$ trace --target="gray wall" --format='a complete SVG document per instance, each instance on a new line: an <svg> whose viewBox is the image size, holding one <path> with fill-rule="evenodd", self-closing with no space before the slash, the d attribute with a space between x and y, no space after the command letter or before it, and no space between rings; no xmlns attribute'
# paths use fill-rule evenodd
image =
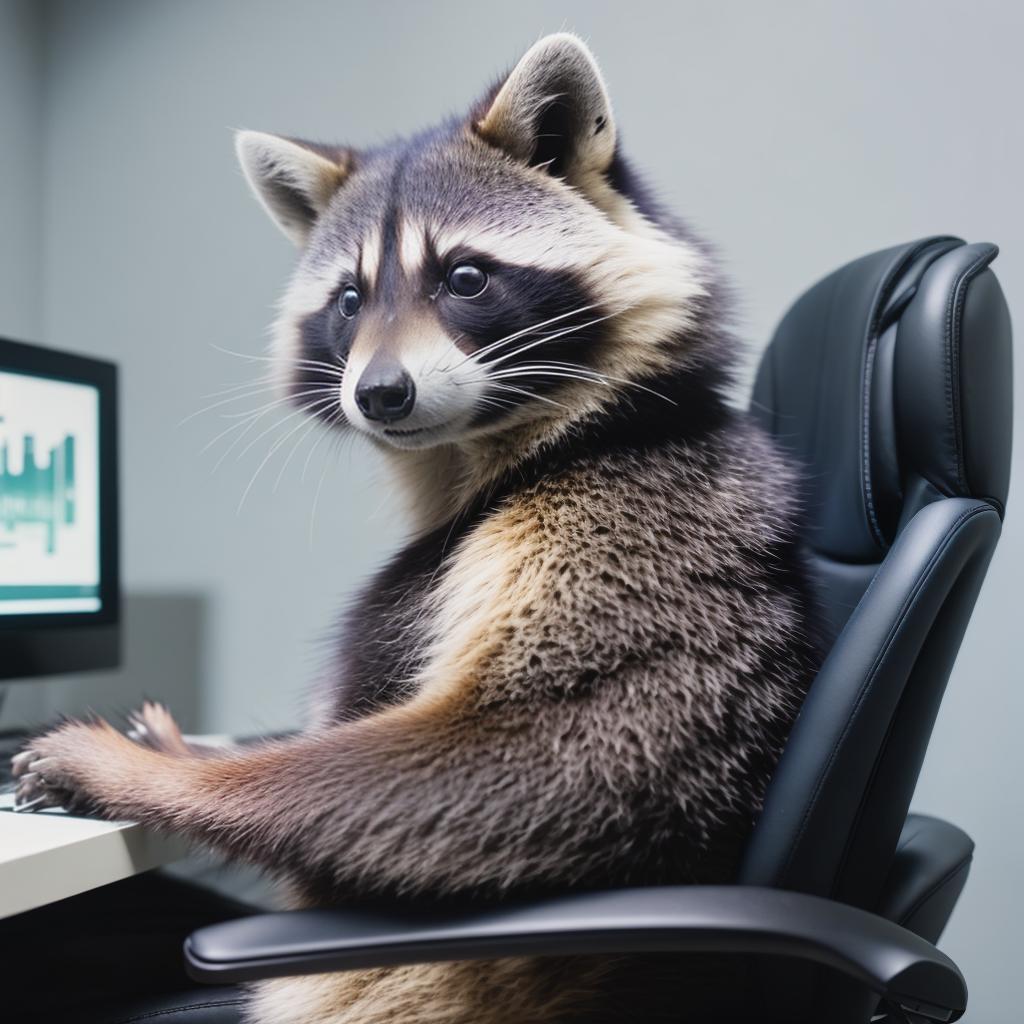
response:
<svg viewBox="0 0 1024 1024"><path fill-rule="evenodd" d="M43 89L42 38L42 6L29 0L3 0L0 4L0 180L0 328L13 336L38 336L42 318L41 209L41 147L43 127L41 116Z"/></svg>
<svg viewBox="0 0 1024 1024"><path fill-rule="evenodd" d="M366 144L464 107L493 76L541 33L569 26L587 36L603 63L629 150L674 205L719 244L742 299L742 331L755 354L788 301L825 270L863 252L925 234L950 232L1004 246L997 265L1017 325L1024 324L1024 223L1019 196L1024 160L1019 108L1024 80L1019 53L1024 15L1015 3L941 1L865 4L641 2L586 2L498 4L294 2L79 2L44 4L44 74L33 94L32 24L9 5L0 8L1 217L0 329L115 358L124 366L125 565L129 590L202 594L206 609L201 720L205 728L247 730L288 723L317 662L316 644L342 598L400 535L385 485L367 452L351 447L328 459L322 445L303 483L295 461L275 494L273 484L282 448L239 515L235 507L266 447L220 466L201 447L229 423L212 414L175 426L220 384L246 379L252 368L210 346L258 353L292 254L246 194L231 154L229 128L243 126ZM944 705L916 804L965 826L980 844L972 880L945 942L972 982L971 1021L1009 1020L1016 1010L1022 802L1020 798L1023 642L1018 585L1024 550L1024 524L1014 508ZM327 473L310 542L311 504L322 470ZM26 273L41 237L45 274ZM33 186L45 182L35 215ZM38 319L32 291L41 283Z"/></svg>

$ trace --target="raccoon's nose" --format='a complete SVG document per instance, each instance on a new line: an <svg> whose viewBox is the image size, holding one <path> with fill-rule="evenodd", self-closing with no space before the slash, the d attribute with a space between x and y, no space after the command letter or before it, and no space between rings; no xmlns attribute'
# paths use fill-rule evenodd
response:
<svg viewBox="0 0 1024 1024"><path fill-rule="evenodd" d="M412 410L415 403L415 385L410 376L399 366L376 368L371 365L363 374L355 389L355 401L362 414L368 419L374 421L392 422L405 418Z"/></svg>

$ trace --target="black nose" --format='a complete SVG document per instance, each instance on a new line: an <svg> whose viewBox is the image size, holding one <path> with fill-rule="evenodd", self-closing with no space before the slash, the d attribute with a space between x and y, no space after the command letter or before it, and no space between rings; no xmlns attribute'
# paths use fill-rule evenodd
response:
<svg viewBox="0 0 1024 1024"><path fill-rule="evenodd" d="M410 376L400 367L394 366L378 369L370 365L363 374L355 388L355 400L358 407L366 418L373 421L393 422L405 418L412 410L415 403L415 386Z"/></svg>

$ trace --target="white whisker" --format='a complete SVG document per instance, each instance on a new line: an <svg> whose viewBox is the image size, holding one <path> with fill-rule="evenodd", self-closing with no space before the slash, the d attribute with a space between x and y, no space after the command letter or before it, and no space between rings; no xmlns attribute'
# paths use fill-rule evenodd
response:
<svg viewBox="0 0 1024 1024"><path fill-rule="evenodd" d="M521 388L506 384L496 383L493 386L503 390L515 392L528 397L562 409L568 409L568 406L549 398Z"/></svg>
<svg viewBox="0 0 1024 1024"><path fill-rule="evenodd" d="M325 463L319 479L311 509L309 534L308 539L309 548L312 549L313 543L316 517L320 496L331 462L328 459ZM338 420L341 415L337 412L331 421L332 427ZM338 435L335 435L336 443Z"/></svg>
<svg viewBox="0 0 1024 1024"><path fill-rule="evenodd" d="M244 419L239 419L224 430L220 432L200 449L200 454L204 454L220 440L229 434L243 427L248 421ZM259 411L249 414L254 418L259 417Z"/></svg>
<svg viewBox="0 0 1024 1024"><path fill-rule="evenodd" d="M242 495L235 513L240 514L247 497L264 467L265 467L276 452L284 443L306 424L303 420L280 438L273 444L256 469ZM324 407L328 401L333 400L333 395L331 399L323 399L300 408L293 415L313 410L319 407ZM249 448L255 442L250 442ZM280 423L273 426L281 426Z"/></svg>
<svg viewBox="0 0 1024 1024"><path fill-rule="evenodd" d="M253 380L224 387L216 391L200 396L201 400L216 398L260 385L267 385L273 381L272 375L264 375Z"/></svg>
<svg viewBox="0 0 1024 1024"><path fill-rule="evenodd" d="M574 325L539 339L534 340L483 365L487 367L496 366L514 357L539 345L544 344L573 332L587 328L610 319L627 311L632 307L626 307L579 325Z"/></svg>
<svg viewBox="0 0 1024 1024"><path fill-rule="evenodd" d="M233 397L225 398L214 403L199 409L181 419L176 426L180 427L200 416L222 407L247 398L253 397L266 391L271 391L275 389L272 385L262 387L250 394L237 395Z"/></svg>
<svg viewBox="0 0 1024 1024"><path fill-rule="evenodd" d="M284 355L264 356L248 353L242 353L224 348L213 343L211 347L220 352L249 361L270 363L278 365L306 365L334 371L343 371L344 361L339 355L337 363L330 363L325 361Z"/></svg>
<svg viewBox="0 0 1024 1024"><path fill-rule="evenodd" d="M312 391L293 397L297 398L309 397L310 401L299 406L295 410L262 431L255 437L238 453L237 458L241 459L256 443L279 426L304 413L315 406L322 406L338 400L333 388L329 394L324 395L322 391ZM316 398L317 394L323 397Z"/></svg>
<svg viewBox="0 0 1024 1024"><path fill-rule="evenodd" d="M220 400L204 407L184 417L176 426L180 427L199 416L225 406L251 398L267 392L276 392L281 389L278 383L270 383L259 386L251 386L250 390ZM336 382L327 383L315 378L304 379L298 378L288 382L291 386L319 385L323 387L337 387ZM245 413L239 414L227 414L230 416L245 415ZM285 400L289 400L286 395Z"/></svg>
<svg viewBox="0 0 1024 1024"><path fill-rule="evenodd" d="M245 415L241 422L247 424L240 434L235 437L214 464L210 474L214 474L237 446L264 417L275 408L279 407L286 402L278 401L267 405ZM278 420L254 439L253 444L281 424L292 418L295 413L291 413ZM239 459L251 445L238 454ZM319 394L318 390L310 394ZM292 401L291 395L286 401Z"/></svg>
<svg viewBox="0 0 1024 1024"><path fill-rule="evenodd" d="M300 483L304 483L313 456L325 437L329 436L329 432L325 431L314 443L307 455L305 460L300 478ZM342 417L339 410L328 422L331 427L342 421Z"/></svg>
<svg viewBox="0 0 1024 1024"><path fill-rule="evenodd" d="M236 435L215 462L211 470L211 475L215 474L223 463L237 446L262 419L263 419L271 409L265 408L264 409L253 413L248 420L239 420L240 424L247 424L240 434Z"/></svg>
<svg viewBox="0 0 1024 1024"><path fill-rule="evenodd" d="M581 364L567 363L551 363L549 364L525 364L492 375L489 379L499 380L517 376L534 377L540 376L561 377L610 385L616 383L646 392L673 405L679 405L674 399L640 383L594 370ZM576 373L568 372L575 369Z"/></svg>
<svg viewBox="0 0 1024 1024"><path fill-rule="evenodd" d="M508 400L504 400L490 396L480 396L477 401L498 409L503 410L516 407L516 404Z"/></svg>
<svg viewBox="0 0 1024 1024"><path fill-rule="evenodd" d="M288 466L305 441L317 427L323 425L321 420L316 416L311 418L307 429L292 447L280 469L273 485L273 493L277 492L286 470Z"/></svg>
<svg viewBox="0 0 1024 1024"><path fill-rule="evenodd" d="M564 371L555 371L523 370L516 369L504 372L489 378L489 382L521 378L536 379L541 378L577 380L583 382L610 385L609 381L603 380L600 376L586 375Z"/></svg>
<svg viewBox="0 0 1024 1024"><path fill-rule="evenodd" d="M278 386L281 382L279 376L272 374L265 374L246 382L224 387L217 391L202 395L200 399L211 399L238 392L252 389ZM322 378L325 374L321 372L324 368L301 368L301 372L311 376L305 377L295 377L289 378L289 382L299 382L303 380L314 381ZM334 368L330 368L332 380L335 376Z"/></svg>
<svg viewBox="0 0 1024 1024"><path fill-rule="evenodd" d="M589 304L579 308L519 330L495 341L472 353L452 369L457 369L472 358L478 360L492 351L499 346L514 341L523 336L534 332L548 325L596 308L596 304Z"/></svg>
<svg viewBox="0 0 1024 1024"><path fill-rule="evenodd" d="M289 405L302 398L318 395L334 394L338 393L335 385L318 384L318 385L305 391L301 391L293 394L291 393L279 396L254 409L238 412L222 413L220 418L227 419L243 418L255 411L269 410L284 405Z"/></svg>

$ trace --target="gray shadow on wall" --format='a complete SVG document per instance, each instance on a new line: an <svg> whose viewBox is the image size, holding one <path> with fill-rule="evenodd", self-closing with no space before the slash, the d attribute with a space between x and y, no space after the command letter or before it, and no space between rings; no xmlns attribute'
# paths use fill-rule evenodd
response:
<svg viewBox="0 0 1024 1024"><path fill-rule="evenodd" d="M62 715L75 716L91 711L109 718L117 725L122 725L123 715L147 698L159 700L168 706L185 731L197 731L200 725L201 692L204 685L210 599L200 592L153 593L139 592L126 594L123 603L123 667L111 672L87 673L14 683L9 686L2 717L3 728L36 728Z"/></svg>

